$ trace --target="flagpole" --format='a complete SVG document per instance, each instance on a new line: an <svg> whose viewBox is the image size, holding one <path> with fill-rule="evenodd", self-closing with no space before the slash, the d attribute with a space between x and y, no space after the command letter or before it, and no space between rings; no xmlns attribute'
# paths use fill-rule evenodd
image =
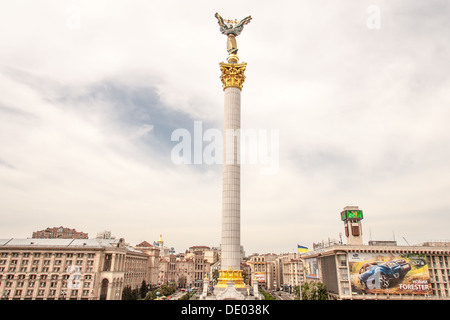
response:
<svg viewBox="0 0 450 320"><path fill-rule="evenodd" d="M298 251L297 255L298 253L298 271L299 293L299 300L302 300L301 282L300 277L300 254ZM299 251L298 248L298 244L297 246L297 250Z"/></svg>

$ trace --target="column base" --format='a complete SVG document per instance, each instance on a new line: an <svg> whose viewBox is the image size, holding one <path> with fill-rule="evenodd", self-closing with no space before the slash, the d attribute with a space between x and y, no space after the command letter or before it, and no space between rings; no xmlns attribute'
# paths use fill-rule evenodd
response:
<svg viewBox="0 0 450 320"><path fill-rule="evenodd" d="M227 286L228 281L232 281L234 284L234 288L239 289L246 288L243 278L242 274L242 270L234 270L230 267L229 270L219 270L219 275L218 282L215 288L220 288L225 289Z"/></svg>

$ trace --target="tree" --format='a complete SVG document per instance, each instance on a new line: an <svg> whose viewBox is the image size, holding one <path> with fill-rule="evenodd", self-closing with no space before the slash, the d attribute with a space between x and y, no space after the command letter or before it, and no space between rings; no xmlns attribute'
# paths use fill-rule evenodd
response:
<svg viewBox="0 0 450 320"><path fill-rule="evenodd" d="M141 288L139 290L139 295L141 299L144 299L145 298L148 291L148 287L146 282L147 281L143 280L141 286Z"/></svg>
<svg viewBox="0 0 450 320"><path fill-rule="evenodd" d="M131 287L129 286L127 286L123 288L122 295L122 300L131 300Z"/></svg>
<svg viewBox="0 0 450 320"><path fill-rule="evenodd" d="M302 300L327 300L328 296L327 289L326 291L326 286L321 282L305 282L302 286L301 288Z"/></svg>
<svg viewBox="0 0 450 320"><path fill-rule="evenodd" d="M132 290L130 286L125 286L122 292L122 300L138 300L139 296L139 291L137 288Z"/></svg>

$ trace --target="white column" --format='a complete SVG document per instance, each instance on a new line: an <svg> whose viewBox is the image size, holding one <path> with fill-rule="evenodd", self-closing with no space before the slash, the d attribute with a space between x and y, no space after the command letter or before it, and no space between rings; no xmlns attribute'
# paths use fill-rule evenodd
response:
<svg viewBox="0 0 450 320"><path fill-rule="evenodd" d="M234 270L240 270L240 168L239 157L240 139L239 135L240 125L240 98L241 90L236 87L227 87L224 92L224 122L223 179L222 212L222 236L221 247L222 251L221 262L221 270L227 270L231 267Z"/></svg>

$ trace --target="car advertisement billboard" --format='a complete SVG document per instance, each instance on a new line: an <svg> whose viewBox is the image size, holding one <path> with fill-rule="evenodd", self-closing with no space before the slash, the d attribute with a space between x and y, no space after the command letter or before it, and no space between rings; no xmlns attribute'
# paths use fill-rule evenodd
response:
<svg viewBox="0 0 450 320"><path fill-rule="evenodd" d="M431 294L432 290L429 275L428 267L425 254L378 253L349 253L348 255L352 292L358 294L364 293L369 294Z"/></svg>

